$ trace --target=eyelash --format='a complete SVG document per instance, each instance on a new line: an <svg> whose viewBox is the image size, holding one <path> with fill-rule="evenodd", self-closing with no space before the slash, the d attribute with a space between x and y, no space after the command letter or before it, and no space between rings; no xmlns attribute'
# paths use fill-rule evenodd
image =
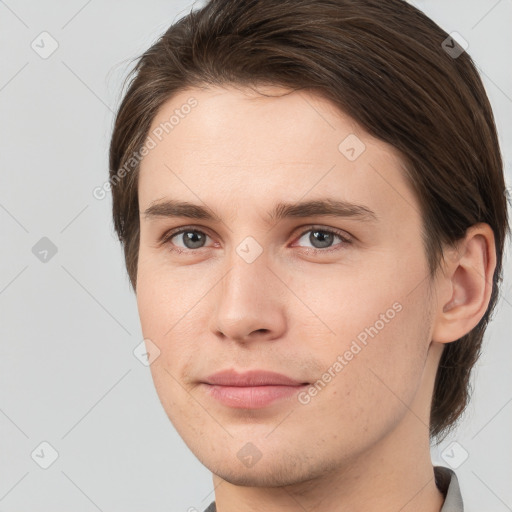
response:
<svg viewBox="0 0 512 512"><path fill-rule="evenodd" d="M323 233L335 235L341 239L340 247L336 247L336 246L323 249L311 248L310 247L306 248L307 252L315 254L322 253L328 253L341 250L347 245L352 244L352 239L348 237L345 233L331 228L329 229L318 226L310 226L300 234L297 239L302 238L307 233L311 231L318 231ZM192 226L186 226L164 233L160 240L160 245L172 245L169 240L180 234L188 232L194 232L209 236L208 234ZM169 250L180 254L185 253L191 253L199 251L206 248L202 247L198 249L183 249L179 247L173 247Z"/></svg>

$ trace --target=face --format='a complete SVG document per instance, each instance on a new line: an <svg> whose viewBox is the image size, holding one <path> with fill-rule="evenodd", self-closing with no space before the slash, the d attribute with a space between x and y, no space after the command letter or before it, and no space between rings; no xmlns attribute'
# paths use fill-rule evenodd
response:
<svg viewBox="0 0 512 512"><path fill-rule="evenodd" d="M179 93L163 106L150 127L151 148L141 163L138 189L141 227L137 282L137 300L142 329L150 354L156 346L160 352L150 367L158 395L170 420L196 457L215 474L235 484L278 486L313 478L355 460L396 430L421 393L432 331L428 268L421 238L421 219L417 200L404 178L400 156L388 145L372 137L327 101L315 95L267 86L264 96L249 90L233 88L190 89ZM272 381L213 383L212 374L228 369L240 374L256 370L280 373L296 382L295 386ZM178 208L180 202L190 203L188 208Z"/></svg>

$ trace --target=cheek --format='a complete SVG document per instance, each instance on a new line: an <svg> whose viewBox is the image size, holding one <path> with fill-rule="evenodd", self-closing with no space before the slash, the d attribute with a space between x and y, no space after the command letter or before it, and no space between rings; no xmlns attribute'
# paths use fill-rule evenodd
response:
<svg viewBox="0 0 512 512"><path fill-rule="evenodd" d="M310 308L317 313L322 322L315 318L305 326L303 318L299 322L300 338L323 364L326 379L330 381L319 394L326 398L317 400L317 407L326 408L325 414L329 416L329 404L336 403L338 407L335 413L342 422L344 418L357 418L371 430L371 419L378 410L383 418L390 419L404 413L404 405L412 402L420 384L430 339L430 318L427 312L430 306L424 265L418 263L407 266L408 272L404 273L402 266L381 257L379 266L372 272L368 266L364 272L339 272L339 279L306 279L302 288L304 302L315 305Z"/></svg>
<svg viewBox="0 0 512 512"><path fill-rule="evenodd" d="M358 366L353 365L358 384L365 383L364 389L357 384L360 393L359 402L367 404L368 420L374 415L374 411L380 411L382 417L391 420L405 414L408 407L412 404L421 385L429 344L429 324L423 310L425 306L418 293L414 299L401 297L399 310L389 322L375 320L361 332L365 334L365 344L358 355Z"/></svg>
<svg viewBox="0 0 512 512"><path fill-rule="evenodd" d="M343 335L343 325L338 323L340 335L330 348L323 347L321 356L325 373L318 376L315 387L320 390L310 398L310 403L297 410L296 424L309 425L309 429L321 431L343 450L356 450L373 443L387 434L405 417L412 406L421 385L427 345L423 340L424 332L419 312L409 304L403 304L402 310L380 331L373 320L368 321L367 331L359 330L367 335L365 343L356 337ZM366 316L372 319L376 316L367 311ZM324 386L319 381L329 381ZM319 352L315 350L316 357L320 357ZM353 332L359 329L354 327Z"/></svg>
<svg viewBox="0 0 512 512"><path fill-rule="evenodd" d="M138 267L137 278L137 291L136 296L139 315L144 336L162 338L165 334L176 322L182 308L181 305L184 300L184 294L187 290L177 278L177 273L173 270L163 268L157 257L153 256L146 256L145 251L141 250ZM188 291L191 286L189 282Z"/></svg>
<svg viewBox="0 0 512 512"><path fill-rule="evenodd" d="M198 342L205 339L206 321L202 312L207 302L208 283L202 279L191 280L189 276L185 277L176 269L164 269L158 262L142 259L142 264L139 265L137 283L137 304L143 336L150 339L160 349L160 355L150 366L156 386L160 384L162 390L173 388L175 382L173 377L181 381L191 361L196 360L199 347Z"/></svg>
<svg viewBox="0 0 512 512"><path fill-rule="evenodd" d="M349 258L338 264L320 265L310 265L300 269L282 269L281 274L291 290L299 297L300 301L291 298L290 315L291 328L298 326L308 329L308 335L300 337L305 341L312 335L315 339L315 348L320 343L325 350L334 345L338 349L356 338L362 342L389 336L396 330L397 343L406 335L399 332L403 324L411 323L410 328L418 324L418 317L423 317L426 269L420 255L409 252L384 250L364 258L357 256ZM360 257L362 261L353 261Z"/></svg>
<svg viewBox="0 0 512 512"><path fill-rule="evenodd" d="M157 394L161 403L169 418L173 423L178 425L186 419L187 425L193 424L191 417L200 413L191 398L188 392L184 389L183 372L195 357L194 339L199 339L196 333L189 331L194 326L193 315L186 314L192 307L170 278L160 279L161 272L153 271L149 265L141 265L138 275L137 298L137 304L143 337L150 340L158 347L159 355L149 367Z"/></svg>

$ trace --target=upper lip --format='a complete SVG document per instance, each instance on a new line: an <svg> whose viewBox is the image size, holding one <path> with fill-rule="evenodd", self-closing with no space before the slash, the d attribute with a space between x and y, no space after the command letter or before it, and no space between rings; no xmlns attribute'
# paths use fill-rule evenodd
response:
<svg viewBox="0 0 512 512"><path fill-rule="evenodd" d="M214 385L231 386L253 386L276 385L298 386L307 383L298 381L279 373L261 370L255 370L239 373L231 369L220 371L211 375L204 380L205 383Z"/></svg>

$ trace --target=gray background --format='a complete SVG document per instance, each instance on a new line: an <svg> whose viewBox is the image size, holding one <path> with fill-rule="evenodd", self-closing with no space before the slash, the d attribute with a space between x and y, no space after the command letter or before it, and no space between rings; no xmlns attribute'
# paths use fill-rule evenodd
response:
<svg viewBox="0 0 512 512"><path fill-rule="evenodd" d="M96 200L91 192L107 180L107 151L114 112L119 103L121 83L134 59L174 21L188 11L192 2L153 0L149 2L83 0L34 2L10 0L0 3L0 88L1 150L0 225L2 245L0 280L0 511L172 511L203 510L214 498L210 472L192 456L166 417L154 389L149 370L132 353L142 339L134 295L130 291L121 252L112 228L110 197ZM456 467L467 511L503 512L512 509L512 405L510 328L512 312L510 243L506 253L503 295L485 338L484 353L475 372L475 393L463 423L456 433L431 452L435 463ZM414 2L448 32L457 31L469 42L468 51L478 65L495 112L510 190L512 146L512 77L510 61L512 1L420 0ZM39 465L51 463L51 449L40 443L47 442L58 452L58 458L45 470ZM47 59L39 55L50 50L52 44L59 46ZM58 251L53 254L42 238L47 237ZM39 36L44 30L52 36Z"/></svg>

